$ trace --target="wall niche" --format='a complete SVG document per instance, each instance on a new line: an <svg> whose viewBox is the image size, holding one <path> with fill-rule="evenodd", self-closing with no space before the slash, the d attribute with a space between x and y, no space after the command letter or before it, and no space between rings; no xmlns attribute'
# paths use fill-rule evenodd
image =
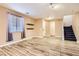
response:
<svg viewBox="0 0 79 59"><path fill-rule="evenodd" d="M26 29L29 30L34 30L34 24L30 23L28 23L26 24L28 28Z"/></svg>

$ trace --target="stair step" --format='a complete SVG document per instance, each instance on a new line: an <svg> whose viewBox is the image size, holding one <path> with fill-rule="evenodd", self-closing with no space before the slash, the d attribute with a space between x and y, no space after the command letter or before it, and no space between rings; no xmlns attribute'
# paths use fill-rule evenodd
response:
<svg viewBox="0 0 79 59"><path fill-rule="evenodd" d="M76 37L74 36L66 35L65 37Z"/></svg>
<svg viewBox="0 0 79 59"><path fill-rule="evenodd" d="M64 39L74 39L76 38L67 37Z"/></svg>
<svg viewBox="0 0 79 59"><path fill-rule="evenodd" d="M67 36L76 36L73 34L64 34Z"/></svg>
<svg viewBox="0 0 79 59"><path fill-rule="evenodd" d="M66 39L64 40L72 41L76 41L76 39Z"/></svg>
<svg viewBox="0 0 79 59"><path fill-rule="evenodd" d="M76 40L73 38L74 39L70 38L65 38L66 40L70 39L68 40Z"/></svg>
<svg viewBox="0 0 79 59"><path fill-rule="evenodd" d="M74 33L69 31L70 32L67 31L63 31L66 33Z"/></svg>
<svg viewBox="0 0 79 59"><path fill-rule="evenodd" d="M76 35L73 33L64 33L64 35Z"/></svg>

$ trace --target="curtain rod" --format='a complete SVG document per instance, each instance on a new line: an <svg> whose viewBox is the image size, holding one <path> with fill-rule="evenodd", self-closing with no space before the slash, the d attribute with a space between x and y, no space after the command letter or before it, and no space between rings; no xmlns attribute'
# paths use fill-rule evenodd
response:
<svg viewBox="0 0 79 59"><path fill-rule="evenodd" d="M23 17L10 12L7 13L18 17Z"/></svg>

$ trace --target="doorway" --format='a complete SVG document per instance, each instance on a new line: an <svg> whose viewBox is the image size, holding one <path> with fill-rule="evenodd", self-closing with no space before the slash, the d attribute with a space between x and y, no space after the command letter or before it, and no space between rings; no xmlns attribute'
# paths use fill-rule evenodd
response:
<svg viewBox="0 0 79 59"><path fill-rule="evenodd" d="M55 36L55 21L51 21L43 20L43 24L42 22L43 26L43 36Z"/></svg>

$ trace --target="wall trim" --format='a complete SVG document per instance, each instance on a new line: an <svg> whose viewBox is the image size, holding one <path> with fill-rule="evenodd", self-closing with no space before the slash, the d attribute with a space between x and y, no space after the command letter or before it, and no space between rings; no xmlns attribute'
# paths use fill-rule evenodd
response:
<svg viewBox="0 0 79 59"><path fill-rule="evenodd" d="M9 46L13 44L21 42L25 40L29 40L35 37L40 38L44 38L41 36L31 36L33 37L26 38L16 41L7 42L6 44L0 45L0 47Z"/></svg>

